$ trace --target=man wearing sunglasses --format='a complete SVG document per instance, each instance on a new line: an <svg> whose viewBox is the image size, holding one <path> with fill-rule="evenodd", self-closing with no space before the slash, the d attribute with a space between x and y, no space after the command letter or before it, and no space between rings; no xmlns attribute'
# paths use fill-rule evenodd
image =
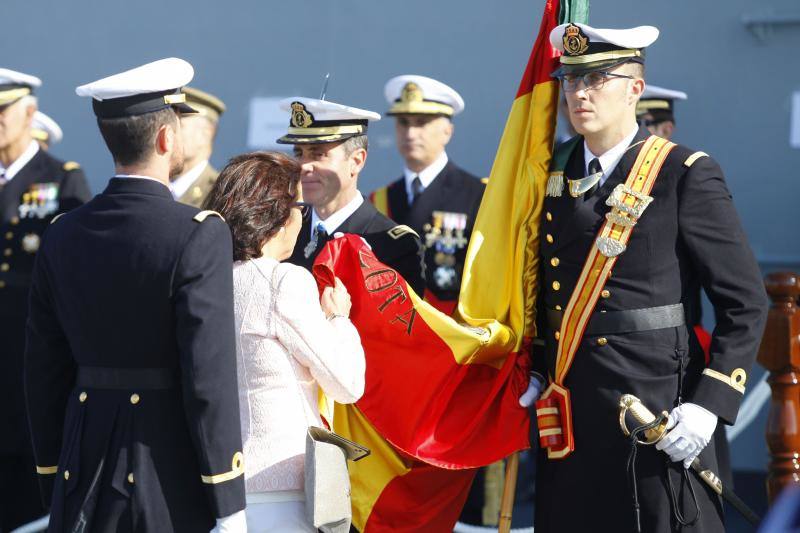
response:
<svg viewBox="0 0 800 533"><path fill-rule="evenodd" d="M357 187L358 177L366 162L368 149L367 130L369 122L379 120L380 114L323 100L292 96L281 103L282 108L290 113L290 122L287 134L278 139L277 143L294 145L294 153L301 165L301 181L304 199L314 208L305 219L293 253L288 262L310 269L326 242L336 233L349 233L361 235L372 248L379 260L397 271L419 295L423 294L425 284L422 247L419 236L409 227L397 224L382 214L362 196ZM301 204L304 214L309 211Z"/></svg>
<svg viewBox="0 0 800 533"><path fill-rule="evenodd" d="M650 25L626 30L597 29L581 24L564 24L551 31L551 44L562 52L560 68L554 73L565 95L570 122L579 135L556 148L546 186L540 233L541 280L537 316L539 338L532 353L534 366L550 379L536 407L542 448L537 459L536 532L596 531L598 522L613 524L615 531L648 531L723 531L721 502L717 494L686 469L697 456L706 467L717 471L714 443L709 443L717 423L733 424L765 323L767 300L758 266L748 245L719 166L710 156L654 136L636 121L636 106L644 90L644 48L656 41L658 30ZM618 405L623 394L634 394L654 413L669 412L666 435L656 446L641 446L630 463L631 443L620 430ZM717 319L708 366L697 352L689 349L689 336L683 306L702 285L714 306ZM580 502L582 512L575 513L575 502Z"/></svg>

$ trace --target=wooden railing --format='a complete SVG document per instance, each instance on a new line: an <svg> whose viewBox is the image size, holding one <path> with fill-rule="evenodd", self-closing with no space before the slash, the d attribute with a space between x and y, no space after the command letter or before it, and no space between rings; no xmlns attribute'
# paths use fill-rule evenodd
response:
<svg viewBox="0 0 800 533"><path fill-rule="evenodd" d="M796 273L782 272L768 275L765 280L766 288L772 302L763 339L758 353L758 362L770 372L768 380L772 391L772 395L766 431L766 439L770 457L767 481L768 497L771 503L787 484L800 484L800 309L797 302L800 297L800 276Z"/></svg>

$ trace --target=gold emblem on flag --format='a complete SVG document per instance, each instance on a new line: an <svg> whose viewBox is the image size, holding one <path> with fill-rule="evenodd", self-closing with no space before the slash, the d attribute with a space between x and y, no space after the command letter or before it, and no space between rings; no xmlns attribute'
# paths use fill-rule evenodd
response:
<svg viewBox="0 0 800 533"><path fill-rule="evenodd" d="M563 40L563 45L566 53L571 56L576 56L584 54L588 48L588 38L583 33L580 27L570 23L565 29Z"/></svg>
<svg viewBox="0 0 800 533"><path fill-rule="evenodd" d="M413 82L408 82L403 88L401 94L401 102L419 102L423 101L423 95L421 90L417 84Z"/></svg>
<svg viewBox="0 0 800 533"><path fill-rule="evenodd" d="M310 127L314 120L312 114L307 111L304 104L300 102L293 102L291 105L292 110L291 119L291 126L296 127L305 128Z"/></svg>

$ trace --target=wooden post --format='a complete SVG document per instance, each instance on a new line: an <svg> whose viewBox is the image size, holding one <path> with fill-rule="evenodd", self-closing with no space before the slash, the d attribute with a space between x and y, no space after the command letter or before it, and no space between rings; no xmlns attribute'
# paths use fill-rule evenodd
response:
<svg viewBox="0 0 800 533"><path fill-rule="evenodd" d="M498 529L498 533L510 533L512 518L519 464L519 452L515 452L507 458L505 481L500 509L500 517Z"/></svg>
<svg viewBox="0 0 800 533"><path fill-rule="evenodd" d="M768 471L767 484L768 499L771 503L788 483L800 484L800 310L797 305L800 294L800 276L796 273L781 272L768 275L765 281L766 288L772 302L763 339L758 353L758 362L770 372L768 380L772 390L772 394L766 431L766 440L771 458Z"/></svg>

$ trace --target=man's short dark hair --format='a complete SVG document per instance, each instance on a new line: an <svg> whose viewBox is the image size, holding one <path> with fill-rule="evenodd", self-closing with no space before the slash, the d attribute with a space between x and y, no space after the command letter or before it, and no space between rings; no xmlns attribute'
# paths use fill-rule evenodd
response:
<svg viewBox="0 0 800 533"><path fill-rule="evenodd" d="M129 117L106 119L98 119L98 126L106 144L116 164L121 165L131 165L140 162L149 157L154 149L155 136L162 125L170 125L175 126L177 122L177 116L174 109L168 108L162 110Z"/></svg>

